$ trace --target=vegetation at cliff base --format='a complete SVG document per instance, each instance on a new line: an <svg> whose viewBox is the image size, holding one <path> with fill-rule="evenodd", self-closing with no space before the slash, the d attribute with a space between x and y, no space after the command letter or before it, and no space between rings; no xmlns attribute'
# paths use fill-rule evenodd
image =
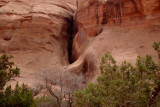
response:
<svg viewBox="0 0 160 107"><path fill-rule="evenodd" d="M31 90L23 83L20 87L18 83L16 85L14 89L10 86L4 88L7 82L19 76L21 70L17 67L14 67L14 63L9 60L14 56L9 56L5 54L0 57L0 107L42 107L46 106L55 107L72 107L70 106L77 107L160 107L160 42L153 44L153 47L157 53L157 58L154 62L154 58L150 54L143 57L138 56L136 61L136 65L134 67L132 64L125 61L122 62L121 65L117 65L116 61L113 57L109 52L104 55L101 59L100 68L101 73L97 80L96 84L91 83L84 89L73 92L78 89L70 90L65 90L65 87L71 87L63 83L67 79L63 79L64 75L61 71L59 75L54 75L55 79L51 80L48 76L44 76L45 82L45 88L49 91L50 96L46 96L38 98L34 100L33 94ZM73 84L76 86L80 84L81 79L76 78L76 79L69 78L76 83ZM52 86L58 85L59 82L61 92L57 92L57 90L52 90ZM73 85L72 86L73 89Z"/></svg>
<svg viewBox="0 0 160 107"><path fill-rule="evenodd" d="M13 56L8 56L7 54L3 54L0 58L0 92L1 92L6 84L6 82L10 81L11 79L18 76L20 72L19 73L20 69L16 67L17 68L13 68L14 64L13 62L9 61L12 57L13 59Z"/></svg>
<svg viewBox="0 0 160 107"><path fill-rule="evenodd" d="M9 60L12 58L13 58L13 56L9 56L6 54L2 54L4 55L0 56L0 107L28 107L32 105L34 101L33 99L33 95L31 91L31 90L28 89L26 85L22 84L22 86L20 86L19 87L18 82L13 90L11 87L11 86L12 85L8 86L5 90L4 87L9 80L10 82L10 80L15 78L15 77L19 76L20 72L20 69L17 67L14 68L14 63Z"/></svg>
<svg viewBox="0 0 160 107"><path fill-rule="evenodd" d="M155 43L153 44L153 48L157 51L158 55L158 60L154 61L151 55L147 55L144 57L138 56L136 62L136 66L133 66L132 64L125 61L119 66L117 65L115 60L111 54L107 53L102 57L100 66L101 74L97 79L97 84L90 83L86 89L75 92L73 97L74 101L73 107L78 107L145 107L149 106L158 107L160 106L160 41L159 43Z"/></svg>

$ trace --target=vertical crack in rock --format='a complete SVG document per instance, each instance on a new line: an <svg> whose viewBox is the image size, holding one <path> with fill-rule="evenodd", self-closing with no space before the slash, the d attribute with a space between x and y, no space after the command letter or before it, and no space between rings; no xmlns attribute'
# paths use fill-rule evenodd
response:
<svg viewBox="0 0 160 107"><path fill-rule="evenodd" d="M98 11L99 9L99 5L97 3L96 7L97 8L96 11L97 9L96 13L97 21L97 27L99 24L99 15Z"/></svg>
<svg viewBox="0 0 160 107"><path fill-rule="evenodd" d="M77 31L77 29L74 22L74 18L72 15L71 20L69 20L69 25L68 32L67 32L69 37L68 40L68 59L70 64L74 63L73 62L72 57L71 59L72 55L72 50L73 40Z"/></svg>

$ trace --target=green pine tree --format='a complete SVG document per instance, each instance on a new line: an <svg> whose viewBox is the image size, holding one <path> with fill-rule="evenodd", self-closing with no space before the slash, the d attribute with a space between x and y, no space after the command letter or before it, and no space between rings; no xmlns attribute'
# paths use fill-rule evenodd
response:
<svg viewBox="0 0 160 107"><path fill-rule="evenodd" d="M124 60L120 66L117 65L115 60L110 53L106 53L104 57L102 57L100 65L101 74L97 79L98 84L89 84L87 88L83 90L80 90L74 93L74 102L73 106L78 107L121 107L119 106L128 107L148 107L146 106L152 107L150 106L156 107L160 106L160 54L160 42L158 43L154 43L153 47L158 53L158 59L157 59L159 62L154 61L151 55L146 55L145 57L137 56L136 67L131 64L125 61Z"/></svg>
<svg viewBox="0 0 160 107"><path fill-rule="evenodd" d="M9 56L6 54L2 54L4 55L0 56L0 107L28 107L32 105L34 100L33 99L33 95L30 89L28 89L26 85L22 84L22 86L19 86L17 82L15 89L12 89L11 86L8 86L5 90L4 87L8 81L9 81L15 77L19 76L20 72L20 69L17 67L14 68L14 63L9 60L12 58L13 58L13 56Z"/></svg>

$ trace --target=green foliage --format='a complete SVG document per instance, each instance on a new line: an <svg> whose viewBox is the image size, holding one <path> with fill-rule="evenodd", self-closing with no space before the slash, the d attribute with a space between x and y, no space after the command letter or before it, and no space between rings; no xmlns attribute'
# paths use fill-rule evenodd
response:
<svg viewBox="0 0 160 107"><path fill-rule="evenodd" d="M50 96L44 96L40 97L37 97L34 102L34 104L32 104L32 107L58 107L57 102L56 104L56 99L54 97Z"/></svg>
<svg viewBox="0 0 160 107"><path fill-rule="evenodd" d="M160 106L160 93L159 95L160 89L160 61L156 63L153 59L151 55L146 55L144 58L140 56L137 57L136 65L135 67L125 61L124 60L120 66L116 65L116 61L115 60L110 53L106 53L104 57L102 57L100 65L101 74L97 79L98 84L89 84L87 88L83 90L80 90L74 93L74 101L73 106L78 107L112 107L122 106L129 107L135 106L136 107L143 107L152 106L156 107ZM158 43L154 43L153 47L158 53L158 59L160 60L160 46L160 42Z"/></svg>
<svg viewBox="0 0 160 107"><path fill-rule="evenodd" d="M4 55L0 56L0 106L3 107L29 107L33 102L33 95L31 91L31 90L28 89L24 84L21 86L19 86L17 82L15 89L12 89L11 86L8 86L4 91L4 86L6 85L6 81L7 82L14 78L15 77L19 76L20 72L20 69L18 67L14 67L13 68L14 64L10 59L14 57L13 56L9 56L6 54L2 54Z"/></svg>
<svg viewBox="0 0 160 107"><path fill-rule="evenodd" d="M17 68L13 68L14 64L13 62L9 61L12 57L13 59L13 56L9 56L6 54L2 54L4 55L0 56L0 94L3 89L6 83L7 82L11 79L19 75L19 73L20 69L16 67Z"/></svg>
<svg viewBox="0 0 160 107"><path fill-rule="evenodd" d="M32 105L34 101L33 98L32 90L31 92L29 89L25 86L27 85L22 84L22 86L19 86L18 83L17 83L13 91L11 88L11 86L8 86L5 91L4 94L5 95L1 98L0 99L0 103L1 107L28 107Z"/></svg>

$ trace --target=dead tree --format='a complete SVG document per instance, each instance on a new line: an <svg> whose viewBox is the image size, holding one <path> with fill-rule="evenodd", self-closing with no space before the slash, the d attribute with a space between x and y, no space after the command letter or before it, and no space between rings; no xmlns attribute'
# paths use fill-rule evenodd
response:
<svg viewBox="0 0 160 107"><path fill-rule="evenodd" d="M48 93L56 99L56 104L57 102L58 107L62 107L63 102L67 102L67 107L72 107L72 98L74 91L78 90L80 85L82 84L84 80L83 81L83 77L74 76L77 74L66 73L66 72L59 71L57 72L50 72L46 73L45 71L45 73L42 77L44 78L45 86L44 88L48 91Z"/></svg>

